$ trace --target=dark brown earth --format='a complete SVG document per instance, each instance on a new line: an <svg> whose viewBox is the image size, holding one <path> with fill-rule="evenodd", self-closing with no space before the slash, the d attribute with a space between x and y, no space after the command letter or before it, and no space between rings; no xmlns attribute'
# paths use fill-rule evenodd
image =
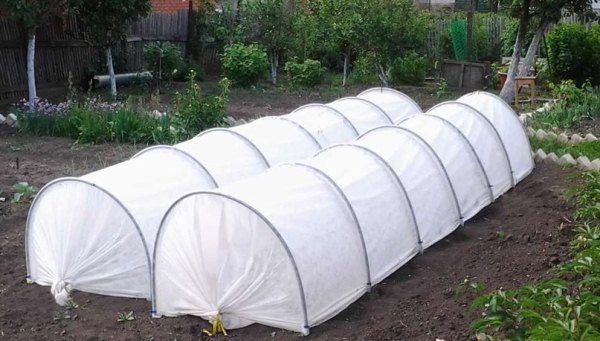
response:
<svg viewBox="0 0 600 341"><path fill-rule="evenodd" d="M456 294L455 290L463 280L485 284L488 290L500 288L514 288L524 283L549 276L554 264L565 260L567 256L570 209L562 194L568 186L567 174L571 172L552 164L540 164L533 174L454 233L411 261L333 319L312 329L308 339L325 340L436 340L462 340L473 338L468 326L478 314L468 309L475 293ZM52 340L56 339L89 340L197 340L208 323L195 317L153 319L149 317L150 303L144 300L126 299L79 293L73 295L80 307L69 311L56 305L47 287L25 284L23 233L29 203L10 204L11 186L18 181L27 181L39 187L56 177L68 175L79 175L126 159L144 146L109 144L74 148L68 139L30 136L16 133L6 128L0 128L0 188L5 191L0 197L8 197L4 203L0 202L0 339L15 340ZM298 334L257 325L230 331L230 338L241 340L271 339L297 340ZM118 313L134 311L136 320L126 323L117 322ZM272 104L274 114L285 112L287 108L280 101L278 107ZM67 312L69 319L53 320L57 312Z"/></svg>

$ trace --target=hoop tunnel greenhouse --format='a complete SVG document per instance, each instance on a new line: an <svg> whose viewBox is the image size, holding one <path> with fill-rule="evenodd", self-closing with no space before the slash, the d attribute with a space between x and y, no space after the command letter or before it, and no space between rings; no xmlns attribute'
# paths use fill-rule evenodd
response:
<svg viewBox="0 0 600 341"><path fill-rule="evenodd" d="M515 113L499 103L497 98L479 92L432 108L428 114L393 120L399 125L373 128L363 134L355 142L329 146L309 159L278 165L255 177L210 191L200 191L183 196L170 207L160 225L154 251L153 290L153 309L155 316L196 315L208 320L220 319L226 328L237 328L256 323L308 334L311 328L334 316L418 253L446 236L532 171L534 165L523 126L514 125Z"/></svg>
<svg viewBox="0 0 600 341"><path fill-rule="evenodd" d="M391 89L375 88L364 92L357 97L346 98L326 105L320 104L307 105L281 117L265 117L240 126L207 130L191 140L172 146L153 146L141 151L129 160L77 178L62 178L51 182L42 189L32 204L28 218L25 236L28 280L43 285L48 285L58 304L65 304L70 290L76 290L115 296L151 298L150 283L152 252L160 221L167 209L176 199L189 192L212 189L254 176L277 164L309 157L324 148L334 144L351 141L365 131L420 112L420 108L406 95Z"/></svg>

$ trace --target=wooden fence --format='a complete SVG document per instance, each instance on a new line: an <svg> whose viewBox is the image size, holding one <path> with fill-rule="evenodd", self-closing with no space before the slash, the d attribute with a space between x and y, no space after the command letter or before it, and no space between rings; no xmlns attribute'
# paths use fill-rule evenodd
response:
<svg viewBox="0 0 600 341"><path fill-rule="evenodd" d="M57 86L66 86L70 74L75 84L85 82L94 72L105 73L104 55L90 40L80 22L74 17L69 17L64 20L47 24L37 30L36 43L36 81L39 89ZM168 41L178 45L185 53L188 37L188 10L181 10L176 13L154 13L142 21L133 25L129 30L127 39L113 50L116 72L129 72L141 70L144 66L143 51L145 43L156 41ZM27 95L26 57L27 35L12 18L0 17L0 99ZM207 45L203 50L199 63L206 68L215 68L218 61L216 48Z"/></svg>

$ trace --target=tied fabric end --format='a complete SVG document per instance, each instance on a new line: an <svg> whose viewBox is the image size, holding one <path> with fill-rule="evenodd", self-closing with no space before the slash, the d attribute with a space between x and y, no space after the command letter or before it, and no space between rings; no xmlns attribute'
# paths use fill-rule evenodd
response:
<svg viewBox="0 0 600 341"><path fill-rule="evenodd" d="M54 296L56 303L61 306L66 306L70 299L71 284L67 284L63 281L54 282L51 288L51 292Z"/></svg>
<svg viewBox="0 0 600 341"><path fill-rule="evenodd" d="M216 315L216 316L212 318L212 331L205 329L202 330L203 333L210 337L213 337L221 333L225 336L227 336L227 333L223 325L221 320L220 315Z"/></svg>

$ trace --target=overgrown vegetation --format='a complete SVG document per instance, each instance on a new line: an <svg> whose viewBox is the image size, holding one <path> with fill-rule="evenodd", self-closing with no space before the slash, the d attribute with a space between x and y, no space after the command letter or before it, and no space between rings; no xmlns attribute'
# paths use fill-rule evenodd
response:
<svg viewBox="0 0 600 341"><path fill-rule="evenodd" d="M64 103L52 104L44 100L37 100L35 110L30 111L26 101L19 102L12 110L19 116L19 130L38 135L47 135L73 138L79 143L125 142L132 143L171 143L192 137L201 131L212 127L224 125L229 93L229 82L226 78L220 82L220 93L214 96L206 96L201 94L198 86L195 81L195 72L190 72L187 90L178 94L174 111L163 115L156 115L145 110L128 104L107 103L95 98L87 97L81 100L72 99Z"/></svg>
<svg viewBox="0 0 600 341"><path fill-rule="evenodd" d="M572 255L572 259L558 267L555 277L547 280L523 286L514 290L498 290L475 300L472 306L483 311L483 316L471 325L479 339L546 340L552 341L573 340L600 340L600 172L586 172L578 175L575 180L578 184L570 192L574 198L576 210L574 216L580 226L575 231L575 236L570 245Z"/></svg>
<svg viewBox="0 0 600 341"><path fill-rule="evenodd" d="M415 52L411 51L403 57L396 59L392 67L391 79L393 83L398 84L413 85L420 86L424 84L426 73L427 64L425 59Z"/></svg>
<svg viewBox="0 0 600 341"><path fill-rule="evenodd" d="M585 84L581 87L577 87L573 81L568 80L555 84L550 84L549 87L556 102L546 111L534 114L530 125L535 129L567 129L575 127L587 120L590 120L600 116L600 92L589 84Z"/></svg>

